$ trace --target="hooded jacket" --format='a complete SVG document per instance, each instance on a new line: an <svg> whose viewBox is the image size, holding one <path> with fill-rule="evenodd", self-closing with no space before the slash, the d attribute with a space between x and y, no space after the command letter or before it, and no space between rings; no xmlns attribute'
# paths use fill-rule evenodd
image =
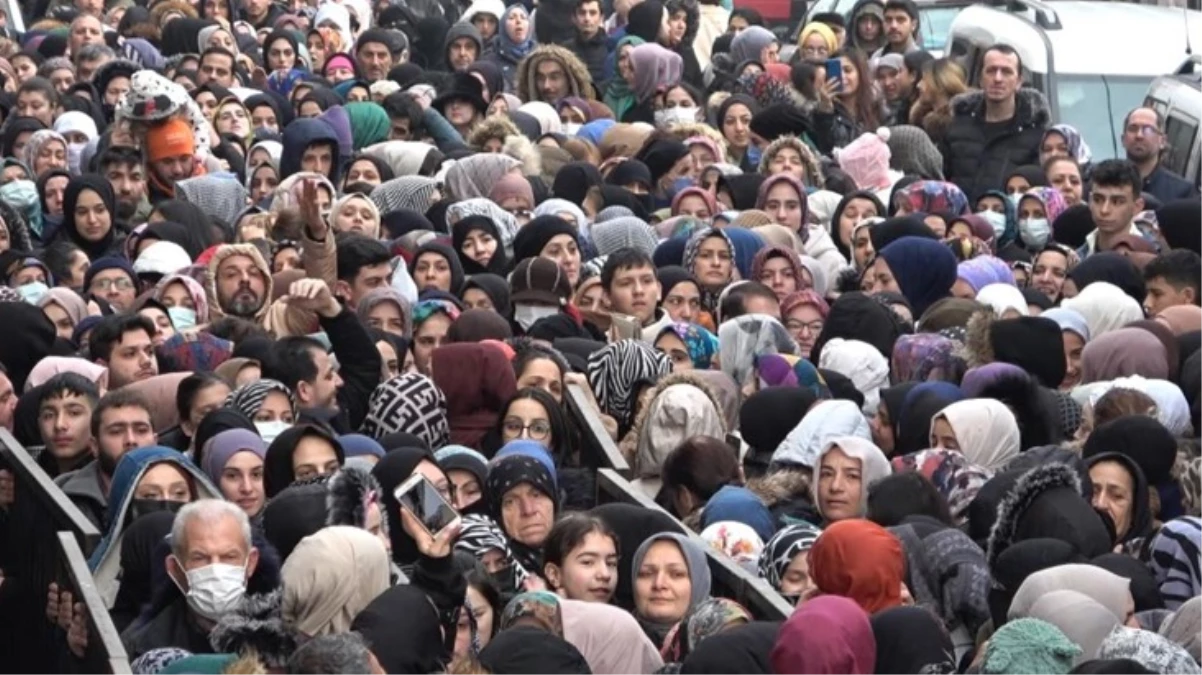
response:
<svg viewBox="0 0 1202 675"><path fill-rule="evenodd" d="M563 68L568 80L568 88L567 95L578 97L588 100L595 100L596 96L587 66L568 49L552 44L546 44L538 47L519 63L516 78L516 93L523 100L529 102L542 100L535 81L538 63L544 59L556 60Z"/></svg>
<svg viewBox="0 0 1202 675"><path fill-rule="evenodd" d="M446 34L443 47L443 53L445 62L449 69L451 64L450 53L450 48L457 39L465 37L469 38L475 43L477 50L476 60L480 59L484 53L484 44L478 29L472 24L465 21L461 21L451 25Z"/></svg>
<svg viewBox="0 0 1202 675"><path fill-rule="evenodd" d="M948 181L956 184L972 199L1002 184L1009 173L1019 166L1039 163L1039 146L1050 119L1049 105L1044 95L1036 89L1022 88L1016 93L1015 116L1005 124L1005 128L990 138L985 119L985 94L979 91L968 92L954 97L951 102L953 117L950 128L938 148L945 159L944 173Z"/></svg>
<svg viewBox="0 0 1202 675"><path fill-rule="evenodd" d="M333 160L327 176L334 185L340 184L341 165L338 159L340 151L340 143L337 134L328 123L318 119L301 118L295 120L284 129L282 139L283 150L280 160L280 177L287 177L302 171L301 161L306 149L317 144L328 144L331 148Z"/></svg>
<svg viewBox="0 0 1202 675"><path fill-rule="evenodd" d="M108 505L108 496L102 490L99 461L92 461L80 469L62 474L55 479L55 483L61 488L63 492L100 531L106 529L105 517Z"/></svg>

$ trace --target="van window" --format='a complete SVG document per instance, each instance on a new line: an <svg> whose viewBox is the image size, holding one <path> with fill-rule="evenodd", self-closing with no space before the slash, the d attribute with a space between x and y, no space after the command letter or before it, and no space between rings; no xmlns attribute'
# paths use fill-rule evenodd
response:
<svg viewBox="0 0 1202 675"><path fill-rule="evenodd" d="M1056 83L1057 105L1057 121L1074 126L1088 142L1093 152L1094 161L1123 156L1121 141L1123 119L1128 112L1141 103L1153 77L1067 74L1057 76Z"/></svg>
<svg viewBox="0 0 1202 675"><path fill-rule="evenodd" d="M1163 161L1165 167L1180 175L1186 175L1190 150L1194 147L1198 128L1198 121L1186 117L1175 112L1165 120L1165 130L1167 151Z"/></svg>

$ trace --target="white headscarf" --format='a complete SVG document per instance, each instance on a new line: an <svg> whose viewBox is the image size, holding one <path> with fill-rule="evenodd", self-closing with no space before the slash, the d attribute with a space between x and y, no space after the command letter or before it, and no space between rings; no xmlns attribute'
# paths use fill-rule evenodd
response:
<svg viewBox="0 0 1202 675"><path fill-rule="evenodd" d="M1009 310L1013 309L1022 316L1029 316L1029 309L1026 299L1018 288L1010 284L994 283L985 286L978 292L975 299L978 302L990 305L993 309L995 317L1000 318Z"/></svg>
<svg viewBox="0 0 1202 675"><path fill-rule="evenodd" d="M870 441L872 436L866 418L854 402L839 399L822 401L812 407L780 444L773 454L771 462L794 464L815 469L822 449L832 438L852 436Z"/></svg>
<svg viewBox="0 0 1202 675"><path fill-rule="evenodd" d="M992 471L999 471L1015 456L1020 452L1020 436L1016 419L1008 407L996 399L966 399L951 404L931 418L931 431L933 435L935 422L941 417L945 419L955 434L961 452L970 463Z"/></svg>
<svg viewBox="0 0 1202 675"><path fill-rule="evenodd" d="M862 408L864 415L875 415L879 406L880 389L888 384L889 364L883 355L873 346L863 341L834 338L824 344L820 357L819 368L833 370L849 378L866 399Z"/></svg>
<svg viewBox="0 0 1202 675"><path fill-rule="evenodd" d="M1061 307L1074 310L1083 316L1087 321L1091 340L1097 339L1102 334L1122 327L1129 323L1144 319L1144 314L1139 302L1132 298L1118 287L1107 282L1092 282L1074 298L1066 299L1061 302Z"/></svg>
<svg viewBox="0 0 1202 675"><path fill-rule="evenodd" d="M819 493L819 473L823 458L833 450L837 449L850 458L859 460L861 464L861 475L859 512L862 517L867 511L867 499L870 485L890 475L892 471L890 463L880 448L871 441L858 437L841 436L829 439L823 446L814 466L815 475L811 482L811 487L814 506L821 512Z"/></svg>

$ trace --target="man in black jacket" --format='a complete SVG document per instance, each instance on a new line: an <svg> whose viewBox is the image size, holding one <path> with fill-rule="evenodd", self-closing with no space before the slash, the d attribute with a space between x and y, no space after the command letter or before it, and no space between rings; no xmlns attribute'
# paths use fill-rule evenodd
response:
<svg viewBox="0 0 1202 675"><path fill-rule="evenodd" d="M604 68L608 54L606 33L602 30L603 17L600 0L577 0L573 17L573 23L576 29L575 39L567 45L586 66L595 86L599 87L604 78Z"/></svg>
<svg viewBox="0 0 1202 675"><path fill-rule="evenodd" d="M1136 165L1143 180L1143 191L1154 196L1163 203L1197 196L1197 189L1182 177L1163 167L1161 160L1166 149L1166 141L1162 116L1152 108L1142 107L1131 111L1124 120L1122 142L1126 152L1127 159Z"/></svg>
<svg viewBox="0 0 1202 675"><path fill-rule="evenodd" d="M1040 142L1050 117L1046 98L1037 89L1021 88L1022 59L1010 45L996 44L984 52L981 77L982 91L962 94L952 99L953 120L940 147L945 163L945 176L973 198L991 189L1000 189L1007 174L1016 167L1028 164L1038 164Z"/></svg>

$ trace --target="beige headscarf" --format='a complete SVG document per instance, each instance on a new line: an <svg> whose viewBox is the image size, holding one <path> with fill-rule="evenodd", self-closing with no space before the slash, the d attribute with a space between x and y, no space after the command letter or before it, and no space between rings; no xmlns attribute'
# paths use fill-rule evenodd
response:
<svg viewBox="0 0 1202 675"><path fill-rule="evenodd" d="M1006 405L995 399L978 398L959 401L947 406L931 419L931 431L939 418L945 419L955 433L960 452L970 463L994 471L999 471L1020 452L1020 434L1015 416Z"/></svg>
<svg viewBox="0 0 1202 675"><path fill-rule="evenodd" d="M612 605L560 598L559 603L562 615L564 639L578 649L594 673L610 673L616 675L632 675L654 672L664 664L657 649L643 632L637 621L631 614Z"/></svg>
<svg viewBox="0 0 1202 675"><path fill-rule="evenodd" d="M355 617L377 596L389 587L389 555L380 539L365 530L349 526L329 526L303 539L285 560L282 570L282 616L289 629L310 637L348 632Z"/></svg>
<svg viewBox="0 0 1202 675"><path fill-rule="evenodd" d="M176 396L180 383L193 373L189 372L178 372L159 375L127 385L123 389L139 394L149 406L152 425L156 433L160 434L179 424L179 416L176 404Z"/></svg>
<svg viewBox="0 0 1202 675"><path fill-rule="evenodd" d="M1085 564L1065 564L1042 570L1031 575L1021 584L1012 601L1007 613L1008 621L1028 616L1036 602L1049 593L1060 590L1071 590L1085 595L1104 607L1121 623L1126 620L1126 613L1131 596L1129 580L1096 566Z"/></svg>

